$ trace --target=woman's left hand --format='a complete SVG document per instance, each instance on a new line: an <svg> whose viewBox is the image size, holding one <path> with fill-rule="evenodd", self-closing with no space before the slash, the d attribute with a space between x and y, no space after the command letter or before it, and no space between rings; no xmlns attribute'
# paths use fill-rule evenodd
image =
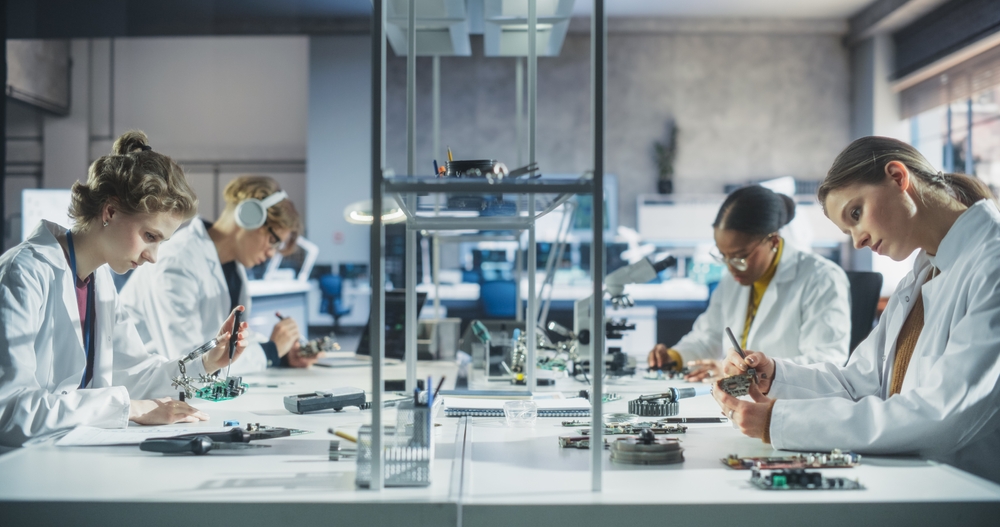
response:
<svg viewBox="0 0 1000 527"><path fill-rule="evenodd" d="M754 402L738 399L728 394L721 388L721 378L713 387L712 393L723 412L730 420L736 428L749 437L763 439L773 400L762 394L756 383L750 384L749 393Z"/></svg>
<svg viewBox="0 0 1000 527"><path fill-rule="evenodd" d="M217 335L218 343L215 348L206 353L202 356L203 362L206 372L212 373L230 365L229 348L230 337L234 322L234 316L236 310L244 311L244 307L241 305L236 308L224 322ZM247 346L246 335L248 325L245 321L240 324L239 331L232 360L234 361L239 358Z"/></svg>

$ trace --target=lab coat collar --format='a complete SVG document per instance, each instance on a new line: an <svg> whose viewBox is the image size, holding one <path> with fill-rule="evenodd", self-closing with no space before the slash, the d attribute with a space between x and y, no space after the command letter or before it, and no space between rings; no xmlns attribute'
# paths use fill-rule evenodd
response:
<svg viewBox="0 0 1000 527"><path fill-rule="evenodd" d="M33 250L56 269L62 272L67 272L69 269L67 261L62 247L57 240L57 236L65 233L67 229L55 223L46 220L42 220L26 241L31 245Z"/></svg>
<svg viewBox="0 0 1000 527"><path fill-rule="evenodd" d="M803 254L785 239L781 253L781 258L771 283L780 283L792 281L797 277L798 263ZM771 289L770 284L768 289Z"/></svg>
<svg viewBox="0 0 1000 527"><path fill-rule="evenodd" d="M983 224L991 220L996 221L1000 213L992 200L984 199L974 204L959 216L940 243L936 256L926 255L932 265L945 272L957 262L962 253L978 246L988 231L982 228Z"/></svg>

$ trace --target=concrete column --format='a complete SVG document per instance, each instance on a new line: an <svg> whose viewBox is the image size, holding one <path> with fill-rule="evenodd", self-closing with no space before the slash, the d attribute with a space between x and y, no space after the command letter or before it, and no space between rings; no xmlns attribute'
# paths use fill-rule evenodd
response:
<svg viewBox="0 0 1000 527"><path fill-rule="evenodd" d="M71 90L70 113L66 116L56 116L46 115L43 120L43 171L42 184L44 188L68 188L77 180L85 181L89 164L89 63L88 44L86 40L78 39L71 42Z"/></svg>
<svg viewBox="0 0 1000 527"><path fill-rule="evenodd" d="M364 226L350 224L344 220L343 211L349 203L370 198L370 120L372 92L370 88L371 56L371 39L367 35L310 37L308 129L306 181L306 236L320 248L318 262L335 265L341 262L368 262L369 229Z"/></svg>

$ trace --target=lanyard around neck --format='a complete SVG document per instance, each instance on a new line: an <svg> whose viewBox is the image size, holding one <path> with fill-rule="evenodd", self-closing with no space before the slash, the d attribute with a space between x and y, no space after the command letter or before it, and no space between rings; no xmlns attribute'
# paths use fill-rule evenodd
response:
<svg viewBox="0 0 1000 527"><path fill-rule="evenodd" d="M86 387L92 376L92 369L94 353L92 334L92 330L94 323L94 280L92 274L87 284L87 290L86 309L83 324L83 333L84 347L87 365L83 374L80 387L82 389ZM74 287L75 291L78 278L74 244L71 230L67 229L66 234L69 257Z"/></svg>

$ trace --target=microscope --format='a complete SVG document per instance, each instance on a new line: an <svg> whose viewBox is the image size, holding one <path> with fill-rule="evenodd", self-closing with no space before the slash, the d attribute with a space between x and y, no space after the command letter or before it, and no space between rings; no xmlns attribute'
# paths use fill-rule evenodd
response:
<svg viewBox="0 0 1000 527"><path fill-rule="evenodd" d="M660 272L675 265L677 261L672 255L654 263L646 258L616 270L605 277L604 288L609 296L613 309L632 307L635 303L624 291L626 284L650 282ZM589 372L589 360L591 355L592 296L574 302L574 332L577 343L576 352L578 363L574 365L574 374ZM608 376L619 376L634 375L636 368L636 360L621 351L621 346L609 347L605 359L605 370ZM609 341L622 339L624 332L634 330L636 324L629 324L625 318L613 318L605 316L605 338Z"/></svg>

